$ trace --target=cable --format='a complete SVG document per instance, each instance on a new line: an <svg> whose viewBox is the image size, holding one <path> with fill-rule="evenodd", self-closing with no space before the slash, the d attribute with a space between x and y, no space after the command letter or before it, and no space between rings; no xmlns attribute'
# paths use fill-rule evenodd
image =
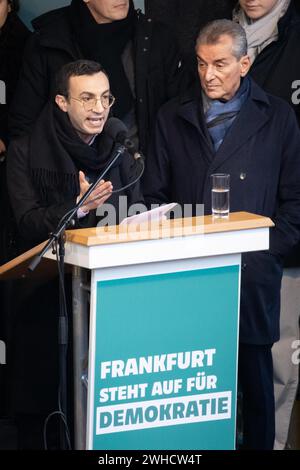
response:
<svg viewBox="0 0 300 470"><path fill-rule="evenodd" d="M61 400L62 398L62 390L66 390L67 385L65 382L66 378L67 362L68 340L68 315L65 289L64 276L61 265L61 261L59 257L58 240L55 240L55 247L54 245L58 270L59 286L60 293L59 298L59 310L60 308L59 323L64 318L63 327L63 332L61 332L59 328L59 333L61 336L59 339L59 347L64 349L60 353L59 361L60 375L60 380L58 392L58 410L55 411L49 414L45 420L43 433L44 445L45 450L48 450L47 437L47 428L49 420L55 415L59 416L63 422L65 437L68 449L71 449L70 433L66 416L62 408ZM62 327L60 323L58 327Z"/></svg>
<svg viewBox="0 0 300 470"><path fill-rule="evenodd" d="M48 451L47 436L47 427L49 422L52 417L56 415L60 416L60 417L65 425L67 442L68 444L68 450L71 450L71 440L69 431L65 416L64 415L61 411L55 411L51 413L50 413L45 420L43 428L43 433L44 449Z"/></svg>

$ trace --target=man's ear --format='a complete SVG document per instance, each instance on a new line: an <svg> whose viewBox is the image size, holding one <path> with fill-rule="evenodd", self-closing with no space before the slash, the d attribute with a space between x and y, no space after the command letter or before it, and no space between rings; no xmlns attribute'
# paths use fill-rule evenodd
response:
<svg viewBox="0 0 300 470"><path fill-rule="evenodd" d="M67 112L67 102L65 96L61 95L56 95L55 97L55 101L58 106L63 112Z"/></svg>
<svg viewBox="0 0 300 470"><path fill-rule="evenodd" d="M251 66L251 64L250 59L248 55L244 55L240 60L241 73L241 77L242 77L246 76Z"/></svg>

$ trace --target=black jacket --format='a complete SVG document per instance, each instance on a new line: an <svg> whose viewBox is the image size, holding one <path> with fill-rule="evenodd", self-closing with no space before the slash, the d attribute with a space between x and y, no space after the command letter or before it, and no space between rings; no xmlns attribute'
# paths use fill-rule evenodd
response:
<svg viewBox="0 0 300 470"><path fill-rule="evenodd" d="M293 106L300 128L300 16L296 11L292 1L285 15L279 20L278 27L279 35L278 40L273 42L266 47L256 58L250 69L250 74L255 81L265 90L270 93L283 99Z"/></svg>
<svg viewBox="0 0 300 470"><path fill-rule="evenodd" d="M300 238L300 134L293 110L283 101L267 94L252 81L250 97L244 104L216 154L211 144L207 129L200 112L199 98L192 93L180 98L172 100L161 109L158 116L155 137L148 156L144 186L144 196L147 203L162 203L177 202L181 204L204 204L206 214L211 213L211 186L210 175L214 173L230 173L230 208L231 212L246 211L270 217L275 223L275 228L271 229L270 238L270 248L268 252L248 253L243 256L241 300L240 339L243 343L257 344L269 344L279 339L279 328L280 287L282 271L281 259Z"/></svg>
<svg viewBox="0 0 300 470"><path fill-rule="evenodd" d="M5 101L5 104L0 104L0 139L4 142L7 148L8 142L8 109L11 104L13 95L15 91L21 65L23 51L26 39L31 35L29 31L16 14L10 12L4 25L0 31L0 65L1 97L0 102ZM10 229L11 225L10 221L12 217L7 194L6 175L6 161L1 159L0 164L0 211L2 221L0 225L0 265L6 262L13 255L12 238Z"/></svg>
<svg viewBox="0 0 300 470"><path fill-rule="evenodd" d="M28 131L47 101L54 93L55 75L62 65L78 59L83 58L80 50L73 35L68 15L69 7L65 7L42 15L33 21L35 32L28 44L25 52L22 72L12 108L10 122L10 130L12 137L20 136ZM177 94L179 83L182 77L182 68L175 41L165 26L155 22L136 11L136 33L134 41L134 55L136 107L140 146L142 151L146 151L149 135L159 108L166 101Z"/></svg>
<svg viewBox="0 0 300 470"><path fill-rule="evenodd" d="M17 238L18 251L22 252L43 241L49 237L50 232L54 231L62 217L76 205L76 196L66 199L63 190L59 191L55 188L49 188L49 193L44 197L35 186L32 178L29 157L30 135L13 140L9 148L7 162L7 176L9 195L18 231ZM105 176L105 180L112 182L114 190L121 188L137 178L140 172L140 165L126 152L121 158L119 165L114 165ZM127 196L127 206L144 202L139 183L130 188L119 193L114 194L106 201L116 209L116 220L109 225L119 224L119 216L127 217L127 213L123 207L119 207L120 196ZM92 210L85 218L76 219L74 228L95 227L102 217L96 217L96 211ZM74 164L74 173L80 175ZM104 217L105 211L100 208Z"/></svg>
<svg viewBox="0 0 300 470"><path fill-rule="evenodd" d="M16 14L10 13L8 16L5 24L0 31L0 80L6 84L6 104L0 104L0 138L7 144L7 130L8 108L11 102L17 83L22 60L22 56L25 43L30 34L29 31Z"/></svg>
<svg viewBox="0 0 300 470"><path fill-rule="evenodd" d="M259 85L263 87L266 91L287 101L293 108L296 114L299 127L300 127L300 26L300 17L294 6L298 4L292 0L290 5L285 15L279 20L278 27L279 35L278 40L273 42L264 49L256 58L250 70L251 75ZM300 245L291 250L285 258L285 267L300 266Z"/></svg>

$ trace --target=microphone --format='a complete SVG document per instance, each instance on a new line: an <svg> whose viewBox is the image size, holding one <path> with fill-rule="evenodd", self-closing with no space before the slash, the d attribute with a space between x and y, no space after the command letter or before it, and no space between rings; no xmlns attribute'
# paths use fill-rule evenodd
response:
<svg viewBox="0 0 300 470"><path fill-rule="evenodd" d="M135 160L144 159L143 155L139 152L132 140L128 139L128 130L126 126L120 119L114 117L110 117L107 121L104 128L105 133L117 143L123 145L132 156Z"/></svg>

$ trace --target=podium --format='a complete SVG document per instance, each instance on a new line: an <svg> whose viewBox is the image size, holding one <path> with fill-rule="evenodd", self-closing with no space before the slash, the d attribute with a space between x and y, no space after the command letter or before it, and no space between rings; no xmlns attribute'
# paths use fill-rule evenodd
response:
<svg viewBox="0 0 300 470"><path fill-rule="evenodd" d="M73 286L74 397L75 437L75 449L136 450L158 449L171 450L235 449L237 386L237 370L241 253L269 249L269 228L274 225L269 218L241 212L230 214L229 219L214 219L210 216L165 221L154 226L93 228L67 231L65 263L72 266ZM41 249L40 245L0 268L0 279L31 275L26 270L29 260ZM54 255L49 250L34 276L52 272ZM88 316L87 305L90 296L90 311Z"/></svg>

